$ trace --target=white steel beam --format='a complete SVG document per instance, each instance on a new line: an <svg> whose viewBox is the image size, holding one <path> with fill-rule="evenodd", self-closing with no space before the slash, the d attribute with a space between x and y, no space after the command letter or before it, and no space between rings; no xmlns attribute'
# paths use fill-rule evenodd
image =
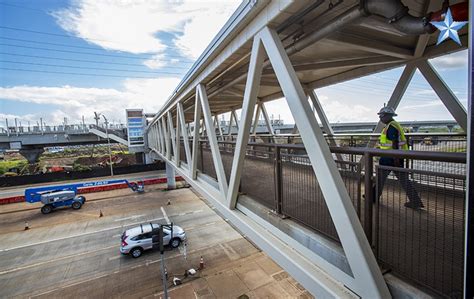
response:
<svg viewBox="0 0 474 299"><path fill-rule="evenodd" d="M162 126L163 120L162 122L162 118L160 118L158 124L160 140L161 145L160 147L161 153L166 154L165 143L165 136L164 131Z"/></svg>
<svg viewBox="0 0 474 299"><path fill-rule="evenodd" d="M333 137L334 133L332 128L323 109L315 90L313 90L308 92L308 94L313 105L319 118L320 119L324 130L328 136L328 140L330 145L333 146L337 146L336 142ZM336 158L340 161L345 161L344 157L342 154L338 153L337 155L336 153ZM343 168L344 167L349 165L343 164Z"/></svg>
<svg viewBox="0 0 474 299"><path fill-rule="evenodd" d="M234 117L234 111L233 109L230 113L230 117L228 127L227 135L230 136L231 136L232 128L233 121Z"/></svg>
<svg viewBox="0 0 474 299"><path fill-rule="evenodd" d="M364 66L377 65L384 65L390 63L398 62L402 62L404 59L394 57L380 56L374 56L376 57L361 58L340 60L320 62L309 63L297 65L294 66L295 71L300 71L328 69L338 68L345 67L352 67L352 68ZM272 73L273 75L273 70L268 70Z"/></svg>
<svg viewBox="0 0 474 299"><path fill-rule="evenodd" d="M183 137L185 152L186 158L186 162L189 168L190 168L191 163L192 159L191 152L189 144L189 139L188 130L186 126L182 102L178 102L177 107L178 108L179 120Z"/></svg>
<svg viewBox="0 0 474 299"><path fill-rule="evenodd" d="M257 105L257 109L256 111L254 120L252 130L252 135L254 135L255 136L257 132L258 123L260 116L261 109L261 105L259 102Z"/></svg>
<svg viewBox="0 0 474 299"><path fill-rule="evenodd" d="M181 161L181 141L180 143L181 138L181 134L179 117L178 106L176 106L176 127L175 146L176 144L175 150L176 166L179 167L180 167Z"/></svg>
<svg viewBox="0 0 474 299"><path fill-rule="evenodd" d="M151 130L152 134L154 138L154 148L159 151L159 142L158 138L157 129L156 123L152 125Z"/></svg>
<svg viewBox="0 0 474 299"><path fill-rule="evenodd" d="M467 120L467 114L466 110L459 101L455 95L429 62L426 60L417 63L417 67L436 93L445 106L463 130L467 132L468 127Z"/></svg>
<svg viewBox="0 0 474 299"><path fill-rule="evenodd" d="M412 50L404 48L397 47L384 42L378 41L372 39L368 39L357 34L338 32L327 38L333 42L340 43L355 49L366 51L371 53L375 53L394 57L404 59L409 59L413 58Z"/></svg>
<svg viewBox="0 0 474 299"><path fill-rule="evenodd" d="M272 124L269 117L264 103L262 101L260 104L263 117L264 117L267 128L269 133L273 136L275 135L274 132Z"/></svg>
<svg viewBox="0 0 474 299"><path fill-rule="evenodd" d="M213 122L206 91L203 84L199 84L196 89L196 93L199 97L201 102L201 106L203 110L204 121L207 129L209 145L210 145L214 167L216 172L220 190L222 195L223 200L225 200L228 189L227 181L221 157L215 129L213 125Z"/></svg>
<svg viewBox="0 0 474 299"><path fill-rule="evenodd" d="M199 132L200 130L201 108L201 103L199 99L198 95L196 92L195 101L194 126L193 137L193 142L192 159L190 167L190 176L194 179L196 179L197 175L197 158L199 147L199 140L200 136Z"/></svg>
<svg viewBox="0 0 474 299"><path fill-rule="evenodd" d="M266 27L256 35L255 40L261 39L273 67L295 121L300 129L300 134L323 194L352 271L354 275L354 280L349 287L364 298L390 298L391 296L354 208L344 183L337 168L326 141L308 102L307 97L292 66L288 56L275 30Z"/></svg>
<svg viewBox="0 0 474 299"><path fill-rule="evenodd" d="M387 106L392 108L396 111L397 108L411 81L416 70L415 64L409 62L405 67L389 100ZM374 133L380 133L385 126L386 125L379 120L373 132ZM367 147L372 147L376 142L370 142Z"/></svg>
<svg viewBox="0 0 474 299"><path fill-rule="evenodd" d="M167 129L166 115L163 115L162 119L161 117L162 123L162 127L165 140L165 148L166 156L170 161L171 159L171 150L170 137L169 132L171 131Z"/></svg>
<svg viewBox="0 0 474 299"><path fill-rule="evenodd" d="M236 129L239 130L240 122L235 111L236 110L232 110L231 114L232 113L233 114L235 123Z"/></svg>
<svg viewBox="0 0 474 299"><path fill-rule="evenodd" d="M242 107L240 127L238 132L235 151L232 166L227 197L227 204L230 209L235 209L237 201L238 189L239 188L246 150L250 133L250 128L259 90L260 81L263 67L264 56L264 50L262 42L259 38L254 38L251 54L249 68Z"/></svg>
<svg viewBox="0 0 474 299"><path fill-rule="evenodd" d="M422 57L425 51L427 45L431 36L430 34L425 34L418 36L418 38L416 46L414 52L414 57L417 58ZM435 11L439 8L439 4L435 1L425 1L425 5L424 10L425 14L423 15L426 15L431 12Z"/></svg>
<svg viewBox="0 0 474 299"><path fill-rule="evenodd" d="M217 127L219 134L220 139L223 141L223 133L221 125L219 119L218 115L215 115L214 118L215 127Z"/></svg>
<svg viewBox="0 0 474 299"><path fill-rule="evenodd" d="M309 96L314 107L326 133L327 134L332 136L334 133L332 128L323 109L315 91L313 90L308 92Z"/></svg>
<svg viewBox="0 0 474 299"><path fill-rule="evenodd" d="M159 122L158 122L154 124L155 132L156 136L157 148L161 153L163 151L162 148L161 138L159 126Z"/></svg>
<svg viewBox="0 0 474 299"><path fill-rule="evenodd" d="M204 120L201 120L200 123L200 128L202 129L200 133L202 137L206 137L207 135L207 127L205 125Z"/></svg>
<svg viewBox="0 0 474 299"><path fill-rule="evenodd" d="M170 135L171 143L171 147L173 151L173 155L171 157L176 159L176 137L175 130L173 124L171 111L168 111L167 113L168 127L168 134Z"/></svg>

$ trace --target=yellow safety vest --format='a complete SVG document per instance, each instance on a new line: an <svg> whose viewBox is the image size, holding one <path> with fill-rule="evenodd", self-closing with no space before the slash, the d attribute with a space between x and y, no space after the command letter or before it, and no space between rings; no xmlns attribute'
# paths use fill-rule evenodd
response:
<svg viewBox="0 0 474 299"><path fill-rule="evenodd" d="M406 150L408 150L408 147L407 140L404 133L403 127L397 122L393 120L388 124L387 124L383 130L382 130L379 141L380 145L380 149L391 150L389 149L394 149L393 146L393 141L388 139L387 136L387 131L390 126L391 126L397 129L399 133L398 136L399 136L398 145L399 149Z"/></svg>

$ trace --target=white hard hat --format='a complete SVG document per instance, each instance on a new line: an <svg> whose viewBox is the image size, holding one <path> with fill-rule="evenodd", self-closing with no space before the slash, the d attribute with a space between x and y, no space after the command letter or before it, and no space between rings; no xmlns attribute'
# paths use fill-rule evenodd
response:
<svg viewBox="0 0 474 299"><path fill-rule="evenodd" d="M385 114L389 114L394 116L398 116L397 115L392 107L384 106L383 109L382 107L378 113L378 115Z"/></svg>

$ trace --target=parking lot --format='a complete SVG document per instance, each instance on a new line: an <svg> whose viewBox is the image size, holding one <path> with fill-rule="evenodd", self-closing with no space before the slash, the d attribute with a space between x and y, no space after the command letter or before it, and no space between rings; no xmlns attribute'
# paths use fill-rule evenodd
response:
<svg viewBox="0 0 474 299"><path fill-rule="evenodd" d="M145 252L140 258L134 259L119 253L120 237L123 231L143 223L161 223L172 222L184 228L188 239L186 249L182 246L176 249L167 248L165 252L165 264L169 275L168 280L170 298L236 298L244 294L251 298L287 297L300 298L311 297L307 291L223 219L188 187L170 191L163 191L164 185L147 186L146 194L137 194L125 189L90 194L86 194L87 202L80 210L65 209L56 211L48 215L41 214L39 205L22 203L0 206L0 297L13 297L72 298L83 297L94 298L117 297L126 298L163 297L163 291L160 268L160 253L153 251ZM198 269L201 255L204 261L204 269L193 276L184 277L185 270L191 268ZM182 278L183 284L176 287L171 285L172 277ZM25 231L25 221L30 226Z"/></svg>

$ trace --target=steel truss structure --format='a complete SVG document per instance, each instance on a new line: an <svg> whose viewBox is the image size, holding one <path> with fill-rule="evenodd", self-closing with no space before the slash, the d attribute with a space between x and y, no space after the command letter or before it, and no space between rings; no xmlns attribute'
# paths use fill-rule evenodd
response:
<svg viewBox="0 0 474 299"><path fill-rule="evenodd" d="M322 297L340 297L389 298L390 293L382 275L319 124L311 108L312 103L326 133L334 134L314 89L404 65L404 69L388 102L388 106L397 108L416 70L421 72L458 124L467 132L467 112L427 59L461 49L452 43L434 47L432 35L422 35L410 41L415 45L412 51L381 39L377 41L363 36L348 26L355 23L359 25L368 20L356 1L340 4L342 9L327 14L324 25L307 25L314 30L303 39L295 39L288 47L288 41L280 36L282 32L292 31L291 18L309 14L305 1L261 1L251 4L242 4L239 10L243 14L235 14L224 29L234 29L226 31L227 42L220 48L214 42L195 65L199 68L185 78L175 94L157 114L147 129L147 145L152 153L172 167L237 227L313 294ZM261 114L270 133L275 135L264 103L281 97L285 98L294 118L340 239L352 273L348 274L309 250L249 210L238 203L238 193L248 141L255 132ZM227 180L218 143L225 136L219 120L219 115L230 111L230 119L226 133L229 137L234 126L238 131L230 178ZM317 60L313 55L309 61L303 59L309 46L318 51L317 43L323 40L328 45L346 45L360 56L338 59ZM217 181L197 171L199 138L205 134L208 140ZM441 1L427 1L419 11L429 11L440 5ZM244 48L246 54L227 60ZM312 6L316 11L324 1L315 1ZM240 122L234 111L242 107ZM383 126L380 122L374 132L380 132ZM231 76L228 69L238 70ZM180 156L183 145L185 157ZM319 70L324 76L315 75ZM460 37L465 42L466 34ZM248 25L239 27L242 22Z"/></svg>

